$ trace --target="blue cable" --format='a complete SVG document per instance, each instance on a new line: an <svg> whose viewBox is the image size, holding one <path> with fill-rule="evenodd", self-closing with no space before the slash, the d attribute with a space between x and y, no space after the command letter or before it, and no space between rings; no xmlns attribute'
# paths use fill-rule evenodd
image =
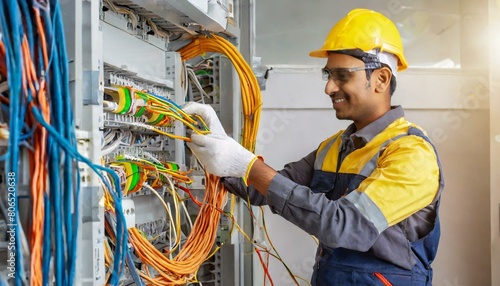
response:
<svg viewBox="0 0 500 286"><path fill-rule="evenodd" d="M9 157L9 153L8 151L4 154L0 155L0 161L4 161L8 159Z"/></svg>
<svg viewBox="0 0 500 286"><path fill-rule="evenodd" d="M49 166L50 188L50 197L53 207L52 213L54 226L53 231L55 258L55 265L54 269L55 277L55 285L60 286L65 285L65 268L63 226L62 202L62 198L64 190L64 185L61 181L59 168L61 159L60 152L60 148L58 144L53 144L49 152ZM58 50L55 48L51 50L54 60L52 64L49 68L51 77L50 82L51 106L50 104L51 116L51 121L58 134L63 134L62 111L61 104L62 98L61 94Z"/></svg>
<svg viewBox="0 0 500 286"><path fill-rule="evenodd" d="M54 11L54 36L60 52L60 71L62 87L61 89L62 93L69 96L70 95L69 82L69 78L67 62L65 42L63 27L62 17L61 17L59 5L56 5ZM79 199L76 195L72 198L72 192L66 191L65 206L67 206L66 215L66 233L68 249L68 283L72 285L74 275L75 265L76 247L76 237L72 237L74 233L72 229L73 225L73 221L69 215L71 212L70 208L72 201L77 205L79 205ZM76 144L76 137L74 132L73 115L72 110L71 101L68 97L66 100L63 100L64 105L63 110L63 115L65 126L64 134L67 139ZM65 168L65 182L70 191L73 189L73 168L71 158L66 157ZM76 172L78 173L78 168L76 168ZM75 225L75 229L79 226Z"/></svg>
<svg viewBox="0 0 500 286"><path fill-rule="evenodd" d="M171 100L165 97L160 96L153 93L147 93L150 95L161 100L165 101L179 109L182 109L182 107ZM174 109L172 109L170 110L178 115L178 116L183 117L183 115L178 111Z"/></svg>
<svg viewBox="0 0 500 286"><path fill-rule="evenodd" d="M3 0L0 6L0 18L4 44L6 51L6 58L8 79L10 90L10 114L9 123L10 127L9 144L9 160L6 161L6 172L12 172L16 174L18 170L19 150L19 134L21 133L19 119L19 108L22 82L21 81L21 72L19 69L22 65L20 53L21 42L20 37L23 31L17 3L10 3L10 1ZM16 273L15 277L16 285L21 285L24 274L21 241L19 227L20 223L19 216L19 211L17 199L18 189L16 184L14 192L16 193L15 200L16 209L14 213L16 240L15 248L16 258ZM7 9L7 16L4 7Z"/></svg>
<svg viewBox="0 0 500 286"><path fill-rule="evenodd" d="M20 135L20 141L26 141L28 139L32 138L33 135L36 129L36 124L34 127L30 128L27 126L24 127L27 129L27 132L23 134Z"/></svg>
<svg viewBox="0 0 500 286"><path fill-rule="evenodd" d="M59 165L60 160L58 144L52 144L49 150L49 169L50 191L50 199L52 206L52 215L53 227L52 236L54 243L53 242L55 253L55 264L54 268L55 280L55 285L61 286L63 277L62 273L63 261L63 253L61 244L62 242L62 226L60 216L61 218L61 192L60 188Z"/></svg>
<svg viewBox="0 0 500 286"><path fill-rule="evenodd" d="M26 125L25 122L26 122L25 118L28 105L24 101L24 97L21 97L22 100L19 111L20 124L21 122L23 123L21 129L23 131ZM19 141L24 141L27 139L24 139L23 132L22 132L20 133L19 134ZM28 95L31 96L32 96L31 90L28 89Z"/></svg>
<svg viewBox="0 0 500 286"><path fill-rule="evenodd" d="M137 268L136 268L131 255L130 250L131 249L127 249L127 266L129 269L129 271L136 285L143 286L145 286L144 282L142 280L137 272Z"/></svg>
<svg viewBox="0 0 500 286"><path fill-rule="evenodd" d="M61 70L62 70L61 74L63 78L62 82L64 83L63 94L70 95L69 80L69 71L67 63L68 63L64 32L63 28L64 26L62 19L59 5L57 5L55 11L55 25L58 29L57 42L59 45L62 66ZM69 252L71 256L69 260L70 261L68 279L71 286L73 284L74 274L76 266L76 256L77 246L76 244L78 231L78 220L75 220L74 230L67 228L67 237L72 238L68 243L70 250ZM76 139L74 121L72 110L71 100L65 100L65 109L66 134L67 138L76 144ZM67 180L70 181L73 177L73 170L75 170L77 178L80 176L79 169L72 166L72 162L68 160L67 169ZM69 204L73 198L74 205L79 205L80 201L79 192L79 180L77 180L77 186L74 198L68 196L66 204ZM74 216L78 219L79 213L76 207ZM68 225L72 225L69 222Z"/></svg>
<svg viewBox="0 0 500 286"><path fill-rule="evenodd" d="M63 255L62 246L63 240L61 218L61 187L59 170L60 164L60 149L57 143L53 142L53 138L49 137L48 140L48 151L49 162L48 166L50 187L50 202L52 206L51 211L48 216L52 218L53 227L51 232L45 234L46 239L52 238L54 247L55 254L54 259L55 265L54 269L55 281L55 285L62 285L63 279L62 270L63 264ZM57 99L54 95L58 92L51 91L52 96L51 101L51 109L52 121L58 121L53 118L58 118L57 109L55 107L57 104ZM57 128L59 124L55 123L55 128ZM59 130L56 131L60 134Z"/></svg>
<svg viewBox="0 0 500 286"><path fill-rule="evenodd" d="M84 157L64 138L50 125L46 122L40 113L34 106L32 110L35 117L46 129L63 149L67 152L68 155L86 164L99 176L106 187L109 190L114 202L117 222L116 225L116 241L115 258L113 266L113 271L110 278L110 284L114 285L118 285L122 270L123 265L125 265L126 252L127 246L128 232L126 228L125 219L121 203L122 196L119 182L120 182L118 175L111 169L98 165L92 163L89 159ZM99 171L103 171L108 173L112 176L114 188L111 187ZM116 195L112 190L118 190Z"/></svg>
<svg viewBox="0 0 500 286"><path fill-rule="evenodd" d="M51 213L50 211L52 206L49 197L44 193L45 214L44 212L44 235L43 245L42 256L42 276L43 280L42 285L48 285L49 283L50 264L51 252L51 243L50 236L52 224L51 219Z"/></svg>
<svg viewBox="0 0 500 286"><path fill-rule="evenodd" d="M69 95L69 80L63 28L60 11L57 1L51 1L52 9L48 9L41 6L39 1L31 4L42 7L42 15L45 23L47 38L50 45L50 61L47 70L43 70L44 65L40 45L37 50L38 57L34 56L34 38L32 16L27 1L22 0L14 3L6 0L2 0L0 7L0 21L6 53L6 60L10 94L9 115L10 132L8 153L0 155L1 160L6 160L6 171L18 173L19 147L20 142L31 138L36 128L24 128L25 117L28 105L32 98L31 89L24 98L22 91L22 78L23 58L21 46L21 39L26 36L29 46L30 54L33 59L38 58L38 76L45 76L50 90L51 116L55 126L47 140L47 145L49 160L50 195L44 194L45 207L43 251L42 255L43 273L43 284L47 285L50 281L48 276L53 244L55 255L55 285L73 285L73 280L76 255L76 248L77 226L72 225L78 223L78 206L72 214L70 205L79 206L79 181L73 181L74 173L78 180L80 175L78 170L73 171L74 162L70 153L76 153L76 139L70 100L63 98L63 94ZM19 233L18 228L20 224L19 215L17 207L14 218L16 222L16 285L21 285L24 274ZM60 181L60 160L62 155L60 141L60 135L70 142L70 149L64 157L64 179ZM121 200L112 193L116 200L117 222L118 230L122 229L124 218L121 206ZM118 246L116 267L118 274L125 259L123 249ZM117 241L119 246L125 244L127 233L118 231ZM53 31L48 11L55 11L53 22L56 24ZM48 125L39 113L35 112L38 119L42 118L43 124ZM64 196L64 209L61 204ZM51 236L55 237L52 245ZM40 86L34 86L38 90ZM96 167L92 168L97 171Z"/></svg>
<svg viewBox="0 0 500 286"><path fill-rule="evenodd" d="M9 138L9 148L7 153L0 156L0 159L6 160L6 172L18 172L19 142L32 138L35 128L25 127L24 120L28 105L32 98L31 89L26 96L22 96L22 66L21 40L24 35L28 40L30 52L33 59L38 58L38 76L45 76L50 92L50 107L53 126L47 123L36 107L30 108L35 117L48 132L47 145L49 164L50 194L44 194L45 210L43 247L42 252L43 284L48 285L52 254L55 261L55 285L73 285L77 247L78 221L78 208L77 206L72 214L70 205L79 206L80 186L78 168L74 168L76 160L86 163L103 181L113 199L116 216L116 247L112 273L109 284L118 285L127 257L131 258L127 245L128 233L121 203L122 197L118 176L113 170L94 164L79 154L76 148L76 140L71 102L69 98L69 76L62 19L58 1L50 1L50 7L41 5L42 2L23 0L19 4L6 0L2 0L0 7L0 25L4 36L3 40L6 51L7 70L10 90L9 121L11 134ZM31 10L27 3L40 10L44 23L47 42L49 46L49 66L45 69L40 46L36 47L38 57L35 57L34 39L39 37L34 34ZM19 231L16 231L16 285L22 285L22 277L24 276ZM113 189L104 178L100 171L111 174ZM64 174L60 181L60 169L62 156L64 156L63 168ZM16 208L15 219L19 226L19 214ZM54 11L51 18L49 11Z"/></svg>
<svg viewBox="0 0 500 286"><path fill-rule="evenodd" d="M166 97L161 96L153 93L148 93L148 94L161 100L167 101L168 102L176 107L180 109L182 109L182 107L173 101Z"/></svg>
<svg viewBox="0 0 500 286"><path fill-rule="evenodd" d="M24 26L26 29L26 34L30 51L31 58L34 58L34 53L33 55L34 50L33 45L34 41L33 32L33 28L32 30L33 23L31 17L29 8L26 2L26 0L22 0L21 2L20 0L21 11L23 15L23 18L26 24Z"/></svg>

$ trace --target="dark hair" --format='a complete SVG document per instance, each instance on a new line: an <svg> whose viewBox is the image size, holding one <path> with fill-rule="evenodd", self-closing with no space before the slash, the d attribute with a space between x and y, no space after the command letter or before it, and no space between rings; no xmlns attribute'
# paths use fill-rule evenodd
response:
<svg viewBox="0 0 500 286"><path fill-rule="evenodd" d="M396 77L392 74L390 82L390 96L392 96L396 89L397 85Z"/></svg>
<svg viewBox="0 0 500 286"><path fill-rule="evenodd" d="M390 85L389 92L390 96L392 96L396 89L397 85L396 77L392 74L391 75ZM370 79L372 74L375 69L367 69L366 71L366 75L368 82ZM386 67L390 69L390 67L386 64L382 63L382 67ZM391 70L391 74L392 72Z"/></svg>

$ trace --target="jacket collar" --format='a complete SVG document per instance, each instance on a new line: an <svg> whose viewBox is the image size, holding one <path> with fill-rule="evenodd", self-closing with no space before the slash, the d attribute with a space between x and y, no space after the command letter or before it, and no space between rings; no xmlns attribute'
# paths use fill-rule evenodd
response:
<svg viewBox="0 0 500 286"><path fill-rule="evenodd" d="M356 127L354 123L350 124L342 134L341 136L343 145L349 140L352 142L356 149L362 148L377 135L387 128L388 126L396 120L404 116L404 109L400 106L391 106L391 110L390 110L382 116L373 122L366 126L360 130L356 130Z"/></svg>

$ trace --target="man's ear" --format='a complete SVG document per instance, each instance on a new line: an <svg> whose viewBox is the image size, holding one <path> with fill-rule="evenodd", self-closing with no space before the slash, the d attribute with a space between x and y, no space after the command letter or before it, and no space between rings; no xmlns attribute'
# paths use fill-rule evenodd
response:
<svg viewBox="0 0 500 286"><path fill-rule="evenodd" d="M378 93L384 93L390 89L390 82L392 75L393 77L391 70L387 67L383 67L380 69L375 70L372 76L374 76L375 82L375 91Z"/></svg>

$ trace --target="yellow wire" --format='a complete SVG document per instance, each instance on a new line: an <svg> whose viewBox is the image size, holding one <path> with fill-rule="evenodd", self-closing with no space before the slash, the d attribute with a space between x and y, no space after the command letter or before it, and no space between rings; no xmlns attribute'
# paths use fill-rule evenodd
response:
<svg viewBox="0 0 500 286"><path fill-rule="evenodd" d="M189 44L179 50L181 56L184 61L191 59L207 52L217 52L225 55L231 60L240 79L240 84L242 100L242 109L244 118L241 143L244 147L253 152L255 148L257 134L260 118L260 112L262 104L261 92L256 78L252 70L234 46L222 37L216 35L212 35L207 38L201 37L194 40Z"/></svg>
<svg viewBox="0 0 500 286"><path fill-rule="evenodd" d="M166 110L162 107L156 106L151 106L146 108L149 110L153 112L165 115L169 117L171 117L180 121L194 131L199 134L207 134L211 132L208 130L201 130L197 127L191 122L185 119L190 117L188 117L182 118L184 117L180 117L174 112L172 112L168 110ZM199 118L201 117L196 117ZM202 120L201 118L200 121Z"/></svg>

